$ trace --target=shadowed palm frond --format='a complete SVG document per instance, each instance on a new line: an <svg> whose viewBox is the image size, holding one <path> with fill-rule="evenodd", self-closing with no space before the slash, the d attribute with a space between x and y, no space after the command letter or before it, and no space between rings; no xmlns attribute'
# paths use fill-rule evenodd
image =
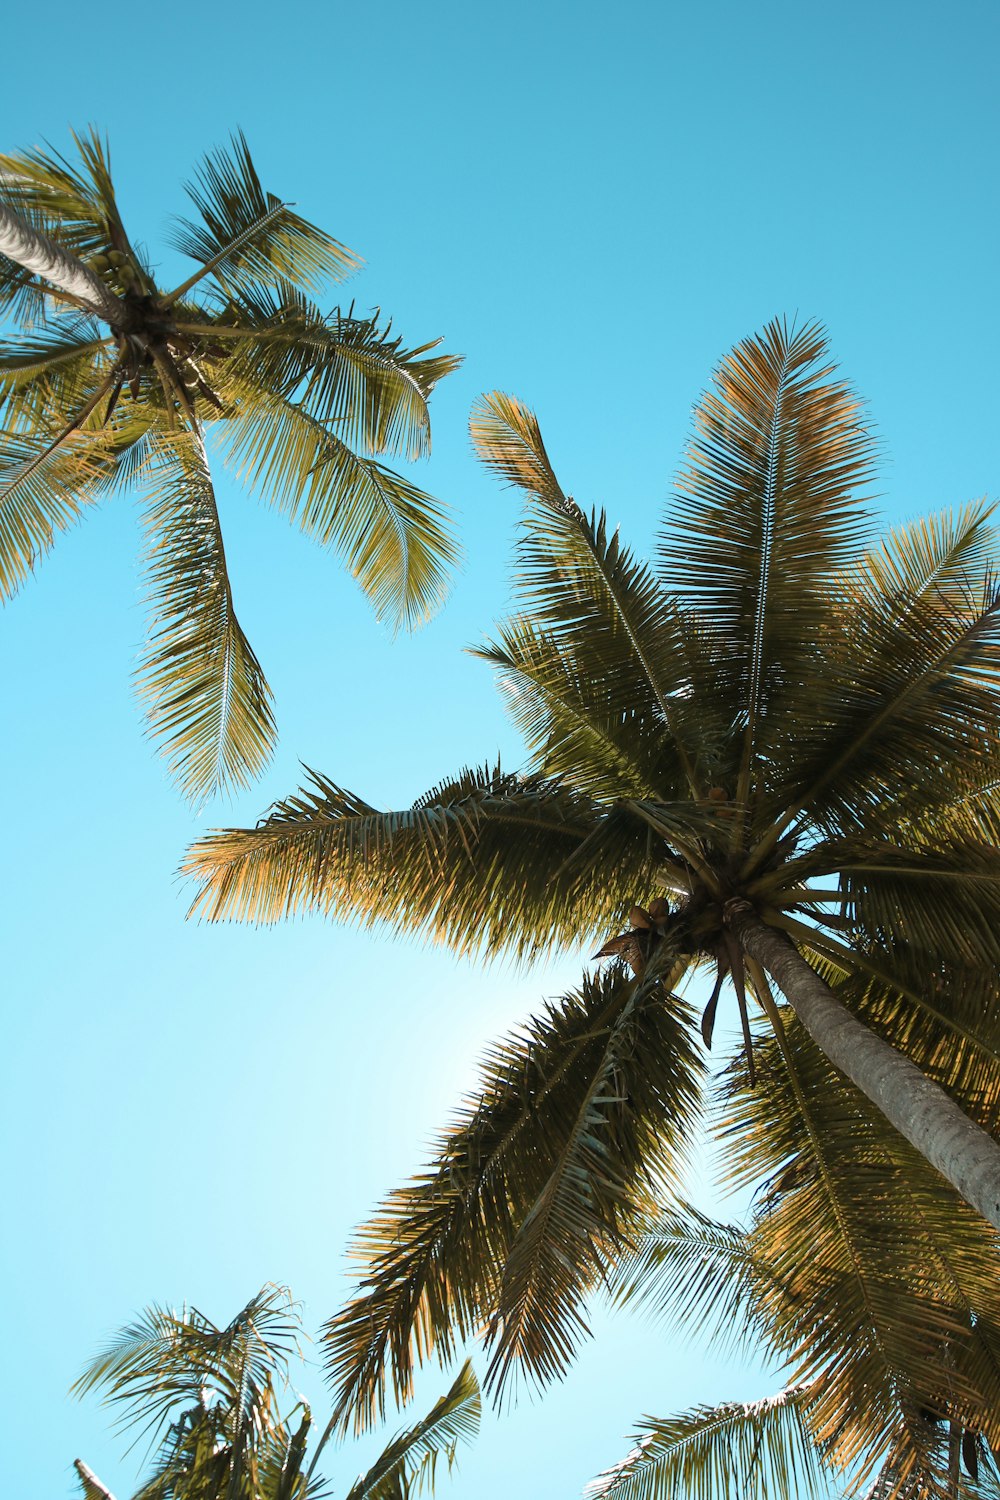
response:
<svg viewBox="0 0 1000 1500"><path fill-rule="evenodd" d="M478 1434L481 1409L479 1387L470 1361L465 1361L451 1387L424 1418L398 1435L350 1490L345 1500L407 1500L425 1486L433 1487L437 1463L443 1458L450 1472L454 1463L459 1444L473 1439Z"/></svg>
<svg viewBox="0 0 1000 1500"><path fill-rule="evenodd" d="M176 219L172 242L182 253L199 262L224 291L238 290L244 282L267 286L288 282L305 290L314 290L328 280L341 280L353 273L361 263L349 249L295 213L290 206L263 189L242 133L236 133L229 146L207 154L187 191L198 211L200 222ZM183 284L185 294L195 278Z"/></svg>
<svg viewBox="0 0 1000 1500"><path fill-rule="evenodd" d="M328 1324L325 1339L340 1425L368 1426L383 1411L388 1380L398 1400L409 1396L415 1365L434 1351L443 1362L490 1320L496 1380L520 1362L536 1381L553 1377L585 1330L581 1302L633 1214L647 1208L651 1184L672 1178L682 1147L673 1122L694 1108L700 1072L691 1015L660 983L636 984L616 968L555 1004L487 1055L481 1092L470 1099L440 1142L435 1161L408 1185L395 1191L359 1235L354 1253L363 1271L358 1295Z"/></svg>

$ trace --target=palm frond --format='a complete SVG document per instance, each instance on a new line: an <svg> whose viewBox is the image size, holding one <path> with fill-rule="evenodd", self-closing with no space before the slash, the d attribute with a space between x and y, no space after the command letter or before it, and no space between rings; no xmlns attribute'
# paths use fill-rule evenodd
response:
<svg viewBox="0 0 1000 1500"><path fill-rule="evenodd" d="M830 581L855 553L867 523L856 494L872 479L874 452L857 399L830 364L826 335L816 323L793 332L776 319L760 334L742 341L721 363L699 408L677 499L660 548L661 582L711 625L724 647L728 696L743 732L740 797L744 798L771 757L770 740L781 729L783 699L800 691L811 670L814 634L830 613Z"/></svg>
<svg viewBox="0 0 1000 1500"><path fill-rule="evenodd" d="M750 1090L742 1063L733 1065L724 1103L729 1180L767 1183L752 1236L754 1254L763 1258L775 1283L757 1282L758 1310L768 1326L768 1337L795 1369L795 1378L816 1383L810 1418L815 1437L839 1469L869 1474L904 1439L913 1465L930 1473L934 1464L934 1433L919 1413L936 1410L993 1435L1000 1396L1000 1305L990 1267L995 1264L997 1237L890 1127L877 1110L833 1070L791 1016L782 1014L782 1032L756 1048L757 1088Z"/></svg>
<svg viewBox="0 0 1000 1500"><path fill-rule="evenodd" d="M168 761L171 773L188 798L200 801L229 786L246 786L260 773L270 757L275 735L270 692L261 668L236 618L213 487L201 438L197 433L177 433L162 441L148 473L149 495L145 516L149 553L149 591L154 627L139 669L139 689L148 706L148 725Z"/></svg>
<svg viewBox="0 0 1000 1500"><path fill-rule="evenodd" d="M634 1439L635 1446L622 1462L604 1473L587 1488L588 1500L673 1500L682 1493L686 1500L718 1500L737 1495L743 1500L785 1500L791 1496L820 1496L830 1494L830 1483L811 1438L805 1413L810 1396L809 1386L797 1385L755 1402L700 1406L666 1419L646 1418Z"/></svg>
<svg viewBox="0 0 1000 1500"><path fill-rule="evenodd" d="M49 436L8 431L0 433L0 597L11 598L51 548L58 534L76 524L87 507L95 503L110 474L111 462L107 449L92 443L88 435L77 433L53 447L57 432Z"/></svg>
<svg viewBox="0 0 1000 1500"><path fill-rule="evenodd" d="M315 540L338 551L382 620L411 627L428 619L440 605L458 552L443 505L374 459L359 456L327 425L311 415L302 405L272 393L263 392L228 419L224 436L229 458L245 480Z"/></svg>
<svg viewBox="0 0 1000 1500"><path fill-rule="evenodd" d="M398 1400L409 1396L415 1366L435 1351L443 1362L491 1316L502 1366L522 1357L540 1378L553 1373L584 1329L579 1297L593 1281L632 1213L647 1205L649 1180L670 1174L679 1148L673 1121L695 1107L699 1067L688 1008L660 984L637 985L616 968L565 997L486 1055L481 1091L468 1100L439 1144L433 1163L406 1186L395 1191L359 1234L354 1252L363 1269L359 1294L328 1323L325 1336L339 1422L364 1427L383 1411L388 1379ZM523 1279L522 1272L547 1269L546 1247L558 1244L573 1256L573 1270L547 1283L560 1305L543 1306L539 1296L545 1277ZM516 1245L513 1277L507 1277L508 1261Z"/></svg>
<svg viewBox="0 0 1000 1500"><path fill-rule="evenodd" d="M760 1285L781 1293L780 1284L743 1226L714 1222L690 1205L679 1201L633 1229L631 1249L617 1259L607 1280L614 1305L646 1312L669 1329L692 1329L709 1338L713 1345L731 1340L740 1343L762 1336Z"/></svg>
<svg viewBox="0 0 1000 1500"><path fill-rule="evenodd" d="M277 804L255 829L222 829L193 846L183 870L203 883L191 909L213 920L237 918L271 923L295 911L350 916L366 927L382 922L403 931L421 932L464 953L531 955L558 939L586 941L619 913L623 898L593 877L584 884L594 902L588 915L567 908L563 891L576 888L576 875L566 863L596 825L595 807L589 798L542 777L523 777L490 766L464 771L420 798L408 809L385 813L311 772L311 786Z"/></svg>
<svg viewBox="0 0 1000 1500"><path fill-rule="evenodd" d="M286 282L310 291L328 280L341 280L353 273L361 263L351 250L294 212L291 207L263 189L242 133L235 134L228 147L207 154L187 191L198 212L200 221L176 220L172 240L175 247L198 262L225 291L238 290L244 282L266 286ZM174 299L184 294L196 278L192 278L171 294Z"/></svg>
<svg viewBox="0 0 1000 1500"><path fill-rule="evenodd" d="M406 1500L425 1486L433 1487L437 1463L443 1458L450 1472L460 1443L472 1440L478 1434L481 1411L481 1396L471 1361L466 1360L448 1392L438 1400L426 1416L394 1438L373 1464L348 1492L347 1500Z"/></svg>
<svg viewBox="0 0 1000 1500"><path fill-rule="evenodd" d="M469 428L479 458L502 478L523 488L540 503L528 515L519 547L516 580L519 595L535 619L554 636L562 649L576 651L609 684L617 684L620 702L650 718L657 717L667 732L660 737L675 753L687 786L697 792L696 760L698 745L689 751L683 707L691 684L691 636L683 630L674 601L659 588L649 569L637 563L615 534L609 534L604 513L588 518L560 488L550 465L535 415L514 398L495 391L481 398L473 409Z"/></svg>

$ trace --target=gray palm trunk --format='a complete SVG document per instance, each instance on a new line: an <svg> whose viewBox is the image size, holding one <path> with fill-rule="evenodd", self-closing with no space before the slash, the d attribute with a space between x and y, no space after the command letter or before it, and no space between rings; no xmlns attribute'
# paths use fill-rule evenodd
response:
<svg viewBox="0 0 1000 1500"><path fill-rule="evenodd" d="M112 324L119 322L122 306L119 300L81 260L49 237L29 224L14 211L0 202L0 253L64 293L89 312ZM0 192L4 183L0 177Z"/></svg>
<svg viewBox="0 0 1000 1500"><path fill-rule="evenodd" d="M765 968L805 1028L829 1061L858 1087L907 1141L946 1178L961 1196L998 1230L1000 1226L1000 1145L968 1117L941 1087L850 1013L784 934L765 924L745 901L732 901L727 908L727 921L746 953Z"/></svg>

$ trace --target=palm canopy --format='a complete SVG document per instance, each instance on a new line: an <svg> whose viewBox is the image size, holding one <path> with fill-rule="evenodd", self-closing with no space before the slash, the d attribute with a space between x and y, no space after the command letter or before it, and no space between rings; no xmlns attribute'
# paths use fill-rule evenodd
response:
<svg viewBox="0 0 1000 1500"><path fill-rule="evenodd" d="M219 1328L194 1308L178 1313L158 1306L148 1308L91 1362L74 1387L77 1394L103 1388L105 1401L119 1409L119 1425L148 1438L153 1461L150 1476L142 1483L133 1500L315 1500L334 1494L330 1484L315 1472L323 1441L308 1452L312 1413L302 1398L289 1415L282 1415L278 1398L288 1384L289 1360L297 1348L299 1317L286 1288L264 1287L227 1326ZM470 1364L464 1365L449 1390L422 1419L399 1433L348 1490L344 1500L405 1500L433 1481L439 1459L452 1466L459 1445L477 1434L480 1410L479 1389ZM106 1488L82 1460L75 1461L85 1500L114 1500Z"/></svg>
<svg viewBox="0 0 1000 1500"><path fill-rule="evenodd" d="M623 1205L647 1196L665 1150L673 1176L701 1083L696 1019L676 997L685 975L703 967L718 976L700 1031L710 1045L721 983L729 975L744 1029L748 1082L753 1082L752 1002L778 1037L784 1029L767 977L781 970L781 988L812 1036L827 1035L807 1003L819 990L848 1042L828 1054L923 1151L922 1118L952 1109L942 1134L986 1153L990 1187L973 1193L933 1143L926 1153L999 1225L995 1144L972 1120L992 1131L998 1094L1000 857L994 846L1000 784L997 681L1000 596L988 565L994 543L991 507L980 503L876 537L865 499L876 459L859 401L833 367L822 330L774 323L727 356L697 411L691 446L654 564L638 561L599 514L587 515L559 486L534 416L511 396L485 396L472 415L473 440L486 465L529 497L514 579L520 608L481 653L493 666L530 752L525 772L462 771L401 812L384 812L318 776L252 829L222 830L194 847L186 868L203 882L193 908L212 919L272 920L309 909L427 934L461 952L520 955L603 940L602 955L620 959L590 1007L571 1005L562 1043L529 1037L505 1098L521 1126L473 1141L479 1187L443 1197L458 1218L431 1226L409 1272L395 1252L451 1178L453 1141L428 1176L395 1201L396 1224L374 1221L364 1284L387 1297L383 1323L365 1321L364 1297L338 1321L333 1350L344 1416L366 1420L380 1408L387 1367L398 1390L443 1327L473 1328L510 1262L537 1292L546 1254L566 1273L558 1297L523 1297L496 1320L494 1380L520 1361L542 1379L570 1357L584 1261L593 1271L621 1246ZM616 1051L617 1017L671 1029L671 1040ZM536 1102L551 1086L559 1116L537 1163L531 1156ZM467 1218L501 1254L465 1253ZM919 1099L919 1109L893 1096L897 1066ZM871 1070L853 1066L870 1043ZM594 1029L609 1047L593 1056ZM559 1327L543 1330L546 1305ZM612 1006L597 1027L592 1009Z"/></svg>
<svg viewBox="0 0 1000 1500"><path fill-rule="evenodd" d="M418 623L439 604L457 551L443 507L381 461L386 454L413 459L430 449L428 400L435 384L458 363L429 344L409 348L380 316L325 310L314 300L328 282L343 281L360 263L354 254L263 188L243 137L206 157L188 191L195 215L174 220L169 242L195 265L173 289L159 286L146 253L129 237L118 209L106 146L93 134L77 139L77 162L40 150L0 157L0 310L11 330L0 344L0 594L9 599L62 532L110 493L132 487L143 496L151 628L139 675L152 729L182 790L195 800L252 780L267 761L274 737L270 690L236 615L206 444L209 431L235 474L321 544L337 550L381 617L394 625Z"/></svg>

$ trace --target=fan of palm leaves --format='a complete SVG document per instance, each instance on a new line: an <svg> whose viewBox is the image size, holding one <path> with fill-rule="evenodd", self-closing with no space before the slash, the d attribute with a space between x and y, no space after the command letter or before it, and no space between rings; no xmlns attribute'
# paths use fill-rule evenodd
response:
<svg viewBox="0 0 1000 1500"><path fill-rule="evenodd" d="M269 687L236 613L209 459L217 450L245 483L321 544L337 550L381 617L392 625L419 623L440 603L457 550L441 505L383 463L384 454L416 459L430 448L428 400L436 383L458 363L429 344L409 348L379 313L326 312L314 299L328 282L344 280L360 264L353 253L263 188L242 135L206 157L188 190L195 217L175 220L170 241L196 268L171 290L159 286L148 258L127 232L118 209L106 146L95 133L78 138L75 163L42 149L0 157L0 311L11 325L0 345L0 595L10 598L63 531L117 489L130 488L143 497L151 629L138 677L153 732L180 787L194 800L254 779L268 759L275 735Z"/></svg>

